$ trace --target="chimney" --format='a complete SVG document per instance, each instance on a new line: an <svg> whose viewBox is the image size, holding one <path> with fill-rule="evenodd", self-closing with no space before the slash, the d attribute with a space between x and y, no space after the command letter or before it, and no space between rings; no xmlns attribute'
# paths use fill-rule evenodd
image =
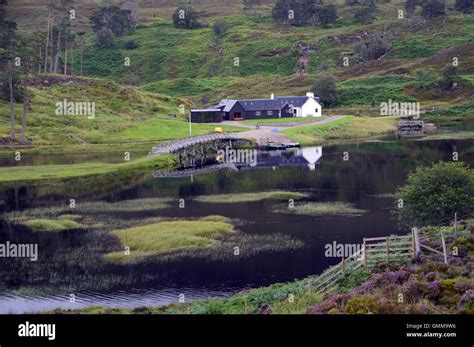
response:
<svg viewBox="0 0 474 347"><path fill-rule="evenodd" d="M272 101L275 97L273 93L272 92L271 96Z"/></svg>
<svg viewBox="0 0 474 347"><path fill-rule="evenodd" d="M314 98L314 93L311 92L307 92L306 95L307 97Z"/></svg>

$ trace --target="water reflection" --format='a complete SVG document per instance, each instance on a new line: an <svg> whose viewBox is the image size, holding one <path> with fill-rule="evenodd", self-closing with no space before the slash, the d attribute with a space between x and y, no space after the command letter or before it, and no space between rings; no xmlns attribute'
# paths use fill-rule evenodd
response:
<svg viewBox="0 0 474 347"><path fill-rule="evenodd" d="M103 230L78 230L59 233L35 233L17 227L0 218L0 242L38 243L40 257L37 263L0 259L0 293L7 294L0 297L0 312L18 312L69 307L68 292L80 293L77 305L127 306L127 301L133 306L165 304L177 299L179 293L189 293L190 298L229 295L239 289L266 285L319 273L336 260L324 258L324 244L336 241L340 243L358 243L364 237L374 237L407 232L398 229L391 217L392 200L387 194L393 193L397 186L404 183L409 172L419 165L429 165L440 160L452 160L453 147L459 154L461 161L474 165L474 141L452 141L422 142L404 141L400 142L379 142L340 146L314 147L282 151L259 153L256 167L237 166L193 176L193 181L187 176L154 178L149 171L49 181L8 183L0 186L0 200L4 201L2 212L24 211L34 207L65 206L72 196L77 202L98 201L118 202L124 200L165 197L177 202L181 198L186 199L186 209L181 209L177 203L156 211L139 211L114 214L105 226L109 227L114 221L142 220L155 217L188 218L217 215L240 219L245 222L239 228L240 232L250 236L283 234L303 241L304 247L292 251L257 252L241 257L224 260L190 257L173 260L164 264L106 265L101 256L117 243ZM354 217L288 215L274 212L275 201L230 204L202 203L192 198L201 195L267 191L268 190L304 191L309 194L308 201L338 201L352 203L355 207L369 211L365 215ZM348 162L343 159L343 152L351 154Z"/></svg>

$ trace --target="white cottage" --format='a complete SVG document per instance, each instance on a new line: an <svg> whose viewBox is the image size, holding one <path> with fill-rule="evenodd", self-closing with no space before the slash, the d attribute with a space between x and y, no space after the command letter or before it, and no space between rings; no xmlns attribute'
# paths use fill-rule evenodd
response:
<svg viewBox="0 0 474 347"><path fill-rule="evenodd" d="M284 100L284 103L287 103L293 111L293 117L322 117L322 108L319 102L319 98L315 97L313 93L308 92L305 96L291 96L275 97L279 100Z"/></svg>

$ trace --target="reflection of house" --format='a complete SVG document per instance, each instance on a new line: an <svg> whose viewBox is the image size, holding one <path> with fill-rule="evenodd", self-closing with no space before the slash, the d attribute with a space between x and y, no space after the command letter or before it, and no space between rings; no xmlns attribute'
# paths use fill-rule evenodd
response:
<svg viewBox="0 0 474 347"><path fill-rule="evenodd" d="M297 150L277 151L262 152L258 154L256 162L256 167L263 168L268 167L277 168L275 167L298 166L306 166L311 170L315 170L316 165L319 164L322 154L322 146L317 147L309 147ZM247 167L245 166L236 165L245 169Z"/></svg>
<svg viewBox="0 0 474 347"><path fill-rule="evenodd" d="M307 93L307 96L288 96L276 97L272 94L271 99L248 99L238 100L224 99L218 104L205 109L191 109L191 121L197 123L216 122L220 122L224 120L232 120L255 119L299 117L321 117L322 113L318 97L314 97L314 93Z"/></svg>
<svg viewBox="0 0 474 347"><path fill-rule="evenodd" d="M307 160L309 169L314 171L315 167L315 164L319 161L322 156L322 147L320 146L318 147L309 147L298 150L298 155L300 155Z"/></svg>

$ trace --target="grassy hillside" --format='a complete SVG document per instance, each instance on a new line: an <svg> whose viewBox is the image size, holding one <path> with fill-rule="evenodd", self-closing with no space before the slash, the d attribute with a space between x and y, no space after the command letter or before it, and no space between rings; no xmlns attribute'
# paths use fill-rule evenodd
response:
<svg viewBox="0 0 474 347"><path fill-rule="evenodd" d="M88 17L98 6L120 2L74 0L78 18L73 24L74 31L85 30L84 73L88 78L73 83L31 88L34 95L28 118L28 136L36 144L50 145L55 144L112 143L150 141L188 136L188 125L167 115L174 114L183 119L190 107L208 105L227 97L236 98L267 97L272 93L279 95L304 95L313 85L319 73L330 72L337 77L340 101L336 109L325 109L326 114L347 114L376 115L379 103L389 101L420 101L422 109L434 106L441 109L442 117L435 118L436 113L430 114L430 121L463 121L468 117L473 118L472 107L474 88L474 15L463 15L452 10L454 0L448 0L448 17L425 21L420 19L418 9L412 19L397 19L397 11L404 8L404 0L377 1L376 19L370 24L354 24L353 11L343 0L328 0L324 3L336 3L339 18L336 24L328 28L281 26L276 24L270 16L275 0L265 0L250 13L243 10L241 1L223 0L193 1L192 5L199 12L202 28L191 30L177 29L172 25L171 14L181 1L177 0L138 1L138 26L134 33L116 38L115 48L103 49L96 48ZM18 0L7 7L8 16L18 21L19 33L39 42L45 37L48 0ZM372 34L386 32L392 48L382 59L356 63L353 58L349 67L343 67L342 57L353 52L353 46ZM456 91L444 90L434 86L423 86L417 81L416 70L431 68L438 78L442 68L453 60L457 56L462 81ZM85 117L58 117L54 115L54 103L66 98L96 102L97 116L92 122ZM301 44L310 48L307 76L300 77L297 73ZM229 31L217 42L211 29L212 23L221 18L227 22ZM8 116L0 118L0 137L7 137L9 129ZM69 57L77 75L79 63L78 44ZM197 134L213 131L213 126L195 125L192 133ZM127 50L122 47L128 40L135 40L139 45L137 49ZM16 105L17 127L20 123L21 105ZM2 114L8 115L8 105L1 103ZM178 112L179 105L185 105L185 115ZM124 58L130 58L131 66L125 66ZM240 65L234 64L237 57Z"/></svg>
<svg viewBox="0 0 474 347"><path fill-rule="evenodd" d="M409 78L413 78L416 69L432 67L437 74L455 56L461 60L460 72L467 75L474 74L474 58L469 52L474 35L474 16L450 13L446 21L435 19L429 22L416 20L398 20L394 15L398 8L403 8L404 1L395 0L387 4L378 4L377 19L369 25L357 25L352 23L350 7L338 5L340 18L335 26L325 29L318 27L289 27L276 25L269 15L268 5L261 12L262 16L246 16L237 7L233 13L220 13L215 15L203 14L202 21L210 24L219 19L224 19L230 27L217 46L212 30L209 26L193 30L175 29L169 17L160 15L148 19L132 34L118 38L114 49L95 49L93 39L89 41L85 56L85 74L97 76L110 76L119 81L128 82L133 74L144 90L176 96L193 96L194 103L205 104L207 100L214 101L227 96L236 97L245 96L266 97L272 90L283 94L298 93L311 87L318 72L326 71L336 74L341 82L356 77L370 77L396 74L404 82ZM342 67L342 52L353 52L353 45L367 37L367 33L383 32L388 32L392 47L384 59L356 64L352 61L350 67ZM298 67L299 43L311 47L313 51L309 53L308 77L303 78L295 77ZM398 90L385 96L396 98L410 98L404 93L403 84L397 84ZM401 81L388 78L378 80L376 88L388 84L386 89ZM133 39L139 43L139 48L132 50L123 50L123 43ZM130 58L131 66L126 68L122 62L126 56ZM234 65L234 58L239 58L239 66ZM78 64L78 54L75 54L75 64ZM367 103L363 98L359 103Z"/></svg>
<svg viewBox="0 0 474 347"><path fill-rule="evenodd" d="M122 143L172 139L189 136L189 125L186 119L190 104L186 98L178 98L146 92L136 87L123 86L111 81L90 78L76 79L70 83L66 82L67 78L57 77L47 79L61 82L47 87L41 84L31 88L31 108L28 114L28 123L27 138L37 145L50 145L65 144L69 145L82 144ZM95 102L95 118L90 120L86 115L71 116L56 115L56 103L66 100L76 102L86 101ZM193 136L214 131L214 126L203 124L194 124L193 129ZM0 117L0 137L7 137L10 130L10 123L8 118ZM22 105L17 104L15 112L17 132L21 127ZM9 105L3 101L0 105L0 113L9 115ZM185 113L181 114L179 110L179 105L184 105ZM241 130L226 126L223 130Z"/></svg>

